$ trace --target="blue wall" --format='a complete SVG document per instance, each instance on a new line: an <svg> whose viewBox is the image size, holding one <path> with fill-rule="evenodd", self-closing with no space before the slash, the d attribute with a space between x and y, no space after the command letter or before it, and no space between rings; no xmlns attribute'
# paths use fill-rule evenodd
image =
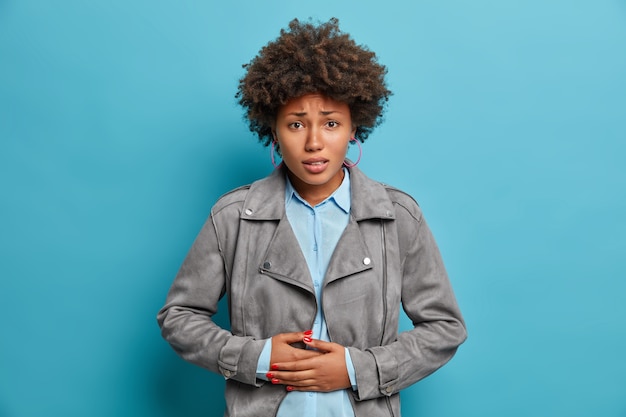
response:
<svg viewBox="0 0 626 417"><path fill-rule="evenodd" d="M217 416L222 408L221 378L185 363L161 340L154 317L181 262L215 199L226 191L270 172L269 154L247 130L233 96L244 64L293 17L339 18L343 28L372 49L388 67L390 87L394 90L385 122L365 145L361 167L371 176L406 190L419 200L440 243L471 337L448 366L403 393L405 416L516 416L626 417L626 108L626 3L622 0L409 1L307 2L252 1L218 2L123 0L0 0L0 388L0 417Z"/></svg>

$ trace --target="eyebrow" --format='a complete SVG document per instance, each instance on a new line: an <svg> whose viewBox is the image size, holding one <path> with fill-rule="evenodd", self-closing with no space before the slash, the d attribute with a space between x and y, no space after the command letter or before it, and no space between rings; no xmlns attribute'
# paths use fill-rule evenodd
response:
<svg viewBox="0 0 626 417"><path fill-rule="evenodd" d="M330 111L320 111L319 114L323 116L326 116L335 113L341 113L341 112L336 110L332 110ZM291 115L299 117L302 117L307 115L307 112L292 112L287 114L287 115Z"/></svg>

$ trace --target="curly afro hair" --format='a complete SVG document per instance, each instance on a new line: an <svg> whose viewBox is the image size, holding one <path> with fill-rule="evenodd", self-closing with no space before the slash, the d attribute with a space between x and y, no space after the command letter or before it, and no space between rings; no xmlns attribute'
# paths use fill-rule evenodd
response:
<svg viewBox="0 0 626 417"><path fill-rule="evenodd" d="M272 127L279 108L291 99L310 93L320 93L347 104L350 108L352 121L357 128L355 137L363 143L373 129L381 123L384 110L391 92L385 83L386 67L378 63L375 54L362 45L357 45L349 35L341 32L336 17L318 25L295 20L290 21L288 30L282 29L278 38L264 46L250 63L243 65L247 73L240 79L236 98L244 109L251 131L257 133L260 141L267 146L272 142Z"/></svg>

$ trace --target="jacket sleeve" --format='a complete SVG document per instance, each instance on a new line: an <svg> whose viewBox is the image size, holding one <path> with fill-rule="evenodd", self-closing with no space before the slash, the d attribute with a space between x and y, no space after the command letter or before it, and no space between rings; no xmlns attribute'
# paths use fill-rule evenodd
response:
<svg viewBox="0 0 626 417"><path fill-rule="evenodd" d="M357 400L365 400L383 396L390 396L431 374L451 359L458 347L466 338L465 325L458 307L437 246L432 235L417 206L407 208L400 206L396 208L397 223L410 227L398 227L398 235L403 274L401 292L403 309L412 322L413 329L400 333L395 341L387 345L373 347L363 350L349 348L356 369L358 390L355 395Z"/></svg>
<svg viewBox="0 0 626 417"><path fill-rule="evenodd" d="M264 340L256 340L250 337L234 336L231 332L220 327L211 318L217 311L218 302L225 293L228 274L212 215L200 232L185 259L169 291L164 307L158 312L157 319L164 338L181 357L190 362L207 369L221 374L226 378L258 386L262 385L264 381L256 379L256 370L258 358L264 345Z"/></svg>

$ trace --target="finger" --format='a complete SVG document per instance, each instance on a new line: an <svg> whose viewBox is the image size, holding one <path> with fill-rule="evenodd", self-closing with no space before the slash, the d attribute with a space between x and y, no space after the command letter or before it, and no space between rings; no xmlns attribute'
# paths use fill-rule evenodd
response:
<svg viewBox="0 0 626 417"><path fill-rule="evenodd" d="M316 370L310 367L305 367L304 369L298 370L270 370L266 375L269 381L276 379L280 384L295 383L299 381L310 380L314 379ZM300 383L297 385L301 385Z"/></svg>
<svg viewBox="0 0 626 417"><path fill-rule="evenodd" d="M323 391L319 386L315 385L304 386L286 385L286 390L290 392L292 391L313 392L318 392Z"/></svg>
<svg viewBox="0 0 626 417"><path fill-rule="evenodd" d="M310 336L310 331L305 331L301 332L282 333L272 337L276 342L290 344L301 342L305 337Z"/></svg>
<svg viewBox="0 0 626 417"><path fill-rule="evenodd" d="M315 368L317 363L316 360L324 354L317 351L307 350L302 350L305 352L310 352L313 356L309 357L309 358L286 362L278 362L271 364L271 371L284 371L293 372L310 370Z"/></svg>
<svg viewBox="0 0 626 417"><path fill-rule="evenodd" d="M305 361L307 361L323 355L324 353L313 350L297 349L299 350L294 349L291 356L297 360L286 362L275 362L271 363L270 368L271 371L296 371L309 369L312 366Z"/></svg>
<svg viewBox="0 0 626 417"><path fill-rule="evenodd" d="M306 386L310 386L316 384L316 381L311 377L311 373L307 371L302 372L289 372L277 373L269 372L268 375L273 375L273 377L268 379L272 384L279 385L291 385L301 387Z"/></svg>
<svg viewBox="0 0 626 417"><path fill-rule="evenodd" d="M318 350L318 351L326 353L334 351L338 349L343 349L343 346L335 343L323 341L318 339L313 339L305 337L303 340L306 345L311 348Z"/></svg>
<svg viewBox="0 0 626 417"><path fill-rule="evenodd" d="M326 384L320 384L312 381L309 385L305 383L300 385L290 384L285 385L285 389L288 391L317 392L328 392L336 390L331 386Z"/></svg>
<svg viewBox="0 0 626 417"><path fill-rule="evenodd" d="M306 360L314 358L322 355L325 354L316 350L301 349L297 349L299 350L293 352L293 355L295 360L290 362L294 362Z"/></svg>

